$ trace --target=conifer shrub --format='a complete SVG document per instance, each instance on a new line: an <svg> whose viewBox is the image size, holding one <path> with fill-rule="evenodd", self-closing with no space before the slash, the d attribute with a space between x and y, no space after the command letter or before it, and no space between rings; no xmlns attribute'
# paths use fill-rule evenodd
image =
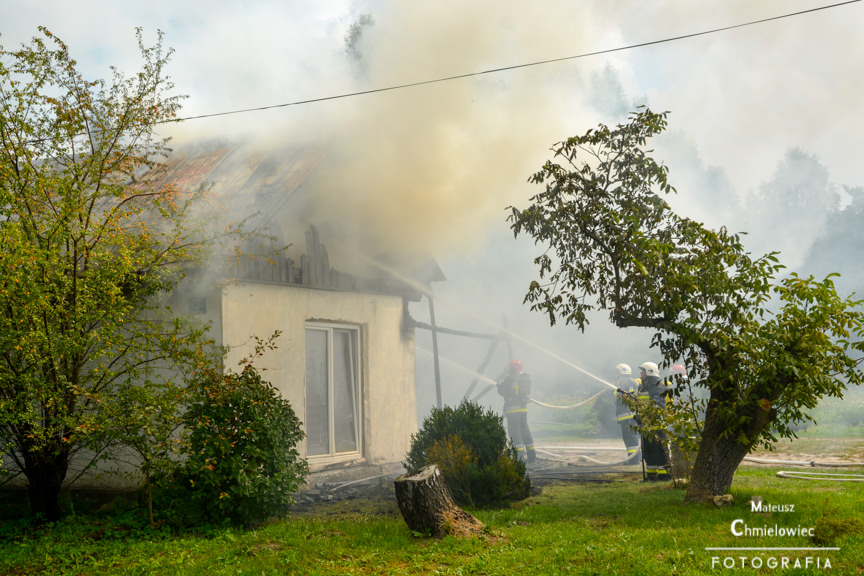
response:
<svg viewBox="0 0 864 576"><path fill-rule="evenodd" d="M509 440L501 417L492 410L485 410L478 404L465 400L457 407L433 408L418 432L412 435L410 449L403 464L410 474L415 474L426 465L437 464L456 502L463 505L476 506L492 506L527 497L531 488L525 464L519 459L516 451Z"/></svg>
<svg viewBox="0 0 864 576"><path fill-rule="evenodd" d="M846 536L853 534L860 534L864 528L864 520L856 517L838 517L839 508L829 507L826 499L821 515L816 521L811 539L813 543L819 546L836 546L839 540Z"/></svg>

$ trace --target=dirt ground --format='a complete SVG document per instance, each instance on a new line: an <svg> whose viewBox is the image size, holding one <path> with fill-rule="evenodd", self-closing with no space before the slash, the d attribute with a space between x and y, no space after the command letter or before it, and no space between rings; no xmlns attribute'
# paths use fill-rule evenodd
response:
<svg viewBox="0 0 864 576"><path fill-rule="evenodd" d="M613 439L569 440L556 439L548 442L541 440L537 443L539 460L528 469L533 490L539 492L544 486L564 482L592 483L597 482L642 481L642 465L623 462L626 452L621 441ZM323 483L310 486L297 496L297 503L292 509L293 514L307 514L324 510L336 514L354 510L367 512L383 514L398 512L393 491L393 482L398 474L387 476L376 476L365 480L331 484ZM791 440L783 439L776 443L773 451L759 450L751 454L753 458L783 462L819 463L854 462L864 464L864 438L830 438L806 437ZM22 504L26 499L21 490L0 490L0 505L6 507L12 500ZM771 466L745 460L741 467ZM863 466L852 471L864 470Z"/></svg>
<svg viewBox="0 0 864 576"><path fill-rule="evenodd" d="M624 462L626 455L622 441L614 439L566 440L558 439L547 441L541 439L537 442L538 460L528 469L533 489L539 492L544 486L564 482L610 482L642 480L642 465ZM864 438L829 438L808 437L790 440L782 439L776 443L773 451L759 450L751 454L753 458L778 462L788 467L788 462L800 462L808 467L811 462L821 463L855 462L864 464ZM357 499L379 501L388 511L395 502L392 487L395 476L372 479L368 482L357 482L343 487L338 484L313 486L311 491L301 495L295 508L296 513L311 512L322 504L342 502L333 509L351 507L350 501ZM744 460L742 467L758 467L772 465Z"/></svg>

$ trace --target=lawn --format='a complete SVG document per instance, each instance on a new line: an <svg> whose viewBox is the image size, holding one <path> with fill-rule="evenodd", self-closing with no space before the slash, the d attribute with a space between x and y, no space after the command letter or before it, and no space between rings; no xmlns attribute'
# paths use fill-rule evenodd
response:
<svg viewBox="0 0 864 576"><path fill-rule="evenodd" d="M503 510L471 510L488 528L481 537L433 539L411 535L393 502L343 501L319 507L314 514L297 515L251 530L212 530L205 534L174 534L146 529L132 512L103 517L89 515L70 518L50 528L21 531L21 526L7 523L0 532L0 573L14 575L58 574L281 575L393 574L572 575L763 574L823 574L828 563L833 574L859 574L864 572L864 531L860 519L864 510L864 485L860 482L808 481L776 478L777 468L751 466L740 469L732 486L733 503L728 507L682 504L683 491L666 485L639 482L571 483L545 486L541 493ZM736 531L780 529L797 531L793 536L732 535L734 521ZM760 495L765 503L788 509L784 512L752 512L749 499ZM823 548L811 550L715 551L717 547Z"/></svg>

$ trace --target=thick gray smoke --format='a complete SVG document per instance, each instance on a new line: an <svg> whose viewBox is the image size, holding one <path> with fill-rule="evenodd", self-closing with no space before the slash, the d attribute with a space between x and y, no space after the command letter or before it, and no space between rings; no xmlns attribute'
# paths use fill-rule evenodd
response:
<svg viewBox="0 0 864 576"><path fill-rule="evenodd" d="M535 270L531 260L542 250L525 239L514 240L505 222L507 205L524 206L535 191L526 182L556 142L602 123L618 123L639 103L670 112L670 131L656 142L656 155L668 165L679 194L669 201L675 209L710 226L745 232L751 251L781 250L787 264L816 272L849 271L860 249L861 169L864 70L848 64L864 53L864 5L858 4L775 22L626 51L344 99L190 121L171 131L178 147L207 139L246 136L258 147L326 144L328 155L292 199L301 231L314 221L338 266L339 245L357 247L366 255L402 251L436 257L449 280L436 286L438 323L452 328L496 333L506 319L514 355L534 374L537 387L599 387L567 362L607 379L614 364L659 360L646 332L614 329L601 317L583 334L568 326L551 326L521 303ZM110 3L100 0L53 5L11 0L0 4L0 31L7 48L27 40L41 23L64 39L90 76L106 76L109 63L129 72L135 69L134 26L143 26L148 39L160 28L176 51L170 73L181 93L191 94L184 112L190 116L268 106L418 82L654 41L815 7L813 0L612 1L595 3L490 1L430 3L332 0L312 3L253 1ZM441 337L442 355L473 369L481 362L488 344ZM458 402L472 375L442 365L446 403ZM417 355L422 416L434 397L430 365ZM427 321L426 301L411 305L411 314ZM303 236L284 230L283 240L303 246ZM425 334L418 332L417 344L431 350ZM507 355L500 350L494 361L500 369ZM351 35L355 23L363 33Z"/></svg>

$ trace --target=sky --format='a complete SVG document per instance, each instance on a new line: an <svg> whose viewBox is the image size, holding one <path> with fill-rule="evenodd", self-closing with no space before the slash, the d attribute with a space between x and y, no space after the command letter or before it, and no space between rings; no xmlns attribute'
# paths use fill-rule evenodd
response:
<svg viewBox="0 0 864 576"><path fill-rule="evenodd" d="M822 220L816 217L792 227L766 216L766 187L780 181L790 149L813 161L831 192L864 185L860 152L864 147L864 34L864 1L721 32L623 50L618 49L828 6L828 0L657 0L590 0L389 2L385 1L159 0L144 2L1 0L0 42L7 50L29 40L43 25L65 41L87 76L108 78L110 65L132 74L138 65L135 27L151 45L162 30L165 45L175 50L168 70L179 93L188 95L181 116L190 117L281 105L600 52L606 53L407 88L251 112L195 119L165 130L179 147L205 139L243 134L261 144L329 140L337 169L315 175L307 188L317 199L309 221L333 221L328 232L387 249L427 253L437 259L448 280L435 288L437 322L456 329L498 333L506 322L514 354L521 357L540 386L593 390L596 381L574 367L608 379L614 364L659 360L649 347L650 333L617 330L598 318L584 335L571 327L554 326L522 304L540 249L524 238L514 240L506 223L507 206L525 206L535 191L526 179L542 165L554 143L603 123L620 123L638 103L670 113L668 133L656 141L656 156L668 166L679 195L669 201L676 209L711 226L752 233L754 249L780 249L791 264L799 265ZM442 352L456 363L443 368L447 401L458 398L472 376L458 366L476 368L485 353L485 343L442 340ZM422 351L432 346L425 334L417 335L421 403L429 402L429 366ZM347 57L345 35L364 13L373 19L354 45L356 58ZM410 309L419 320L428 321L425 300Z"/></svg>

